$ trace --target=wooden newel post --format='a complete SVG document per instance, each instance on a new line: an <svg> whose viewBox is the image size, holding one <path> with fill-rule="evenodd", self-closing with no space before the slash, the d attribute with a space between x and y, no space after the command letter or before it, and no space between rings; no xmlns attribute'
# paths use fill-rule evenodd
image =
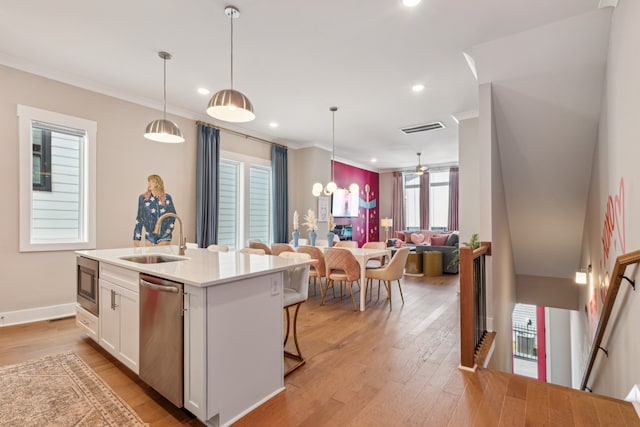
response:
<svg viewBox="0 0 640 427"><path fill-rule="evenodd" d="M459 248L460 258L460 343L461 366L467 368L473 369L474 365L474 354L475 350L474 333L474 292L473 261L474 257L472 248L467 246L462 246Z"/></svg>

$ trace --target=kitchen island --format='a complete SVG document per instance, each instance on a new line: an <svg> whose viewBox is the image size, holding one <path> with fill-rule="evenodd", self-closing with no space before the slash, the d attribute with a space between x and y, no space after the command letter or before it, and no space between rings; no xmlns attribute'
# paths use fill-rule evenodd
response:
<svg viewBox="0 0 640 427"><path fill-rule="evenodd" d="M228 425L283 390L283 318L282 301L284 272L302 262L271 256L249 255L236 252L211 252L204 249L188 248L184 256L178 256L178 246L165 246L77 251L79 256L99 261L100 302L99 325L93 336L102 346L137 374L139 366L137 341L139 337L136 284L140 273L184 284L184 361L183 406L207 425L215 426ZM79 307L78 319L87 318ZM166 262L144 263L160 258Z"/></svg>

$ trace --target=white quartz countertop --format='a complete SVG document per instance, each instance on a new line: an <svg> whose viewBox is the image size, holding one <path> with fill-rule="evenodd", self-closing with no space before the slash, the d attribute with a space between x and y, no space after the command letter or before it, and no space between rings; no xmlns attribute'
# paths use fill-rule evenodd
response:
<svg viewBox="0 0 640 427"><path fill-rule="evenodd" d="M288 269L294 266L307 262L274 256L247 254L236 252L212 252L205 249L195 248L188 248L181 260L154 264L144 264L122 259L124 257L139 255L166 255L178 257L178 245L166 246L86 250L76 251L77 254L91 259L159 277L168 279L194 286L204 287L262 275L269 273Z"/></svg>

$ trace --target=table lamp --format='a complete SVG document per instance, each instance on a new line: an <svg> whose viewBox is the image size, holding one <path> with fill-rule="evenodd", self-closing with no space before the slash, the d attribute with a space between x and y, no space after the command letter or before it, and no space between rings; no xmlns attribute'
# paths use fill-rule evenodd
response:
<svg viewBox="0 0 640 427"><path fill-rule="evenodd" d="M382 218L381 221L381 225L384 229L385 227L385 240L388 241L389 239L388 235L389 231L389 228L392 227L393 223L392 219L390 218Z"/></svg>

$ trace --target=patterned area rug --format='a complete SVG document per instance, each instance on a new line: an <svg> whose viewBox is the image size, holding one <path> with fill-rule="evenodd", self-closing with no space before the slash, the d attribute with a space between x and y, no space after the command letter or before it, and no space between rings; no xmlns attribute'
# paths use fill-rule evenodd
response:
<svg viewBox="0 0 640 427"><path fill-rule="evenodd" d="M146 426L127 404L120 400L110 388L74 353L65 353L51 356L10 366L0 367L0 426L84 426L88 427L109 426Z"/></svg>

